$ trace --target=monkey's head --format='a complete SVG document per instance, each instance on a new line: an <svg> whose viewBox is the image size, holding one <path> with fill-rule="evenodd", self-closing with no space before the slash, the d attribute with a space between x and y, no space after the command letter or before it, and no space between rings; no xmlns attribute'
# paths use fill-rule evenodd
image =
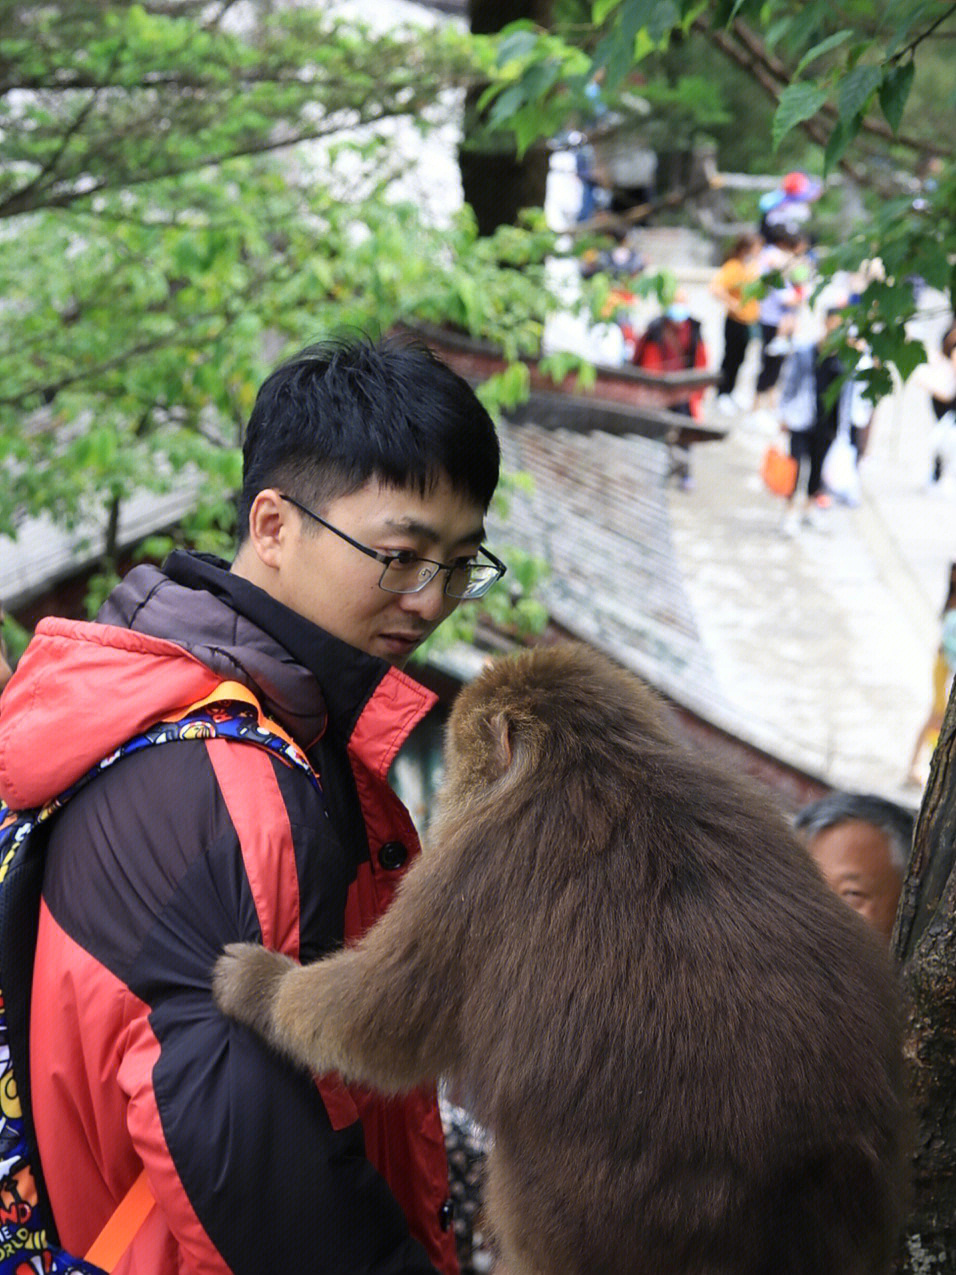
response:
<svg viewBox="0 0 956 1275"><path fill-rule="evenodd" d="M653 692L637 678L591 648L577 642L537 648L497 660L460 692L449 719L445 752L448 789L460 799L504 780L509 784L541 765L558 782L572 775L598 776L609 769L617 774L623 758L630 755L635 745L672 743L664 709Z"/></svg>

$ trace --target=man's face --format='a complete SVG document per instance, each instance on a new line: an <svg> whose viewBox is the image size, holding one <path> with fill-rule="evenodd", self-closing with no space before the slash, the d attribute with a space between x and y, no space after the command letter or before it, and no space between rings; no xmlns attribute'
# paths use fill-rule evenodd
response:
<svg viewBox="0 0 956 1275"><path fill-rule="evenodd" d="M379 588L383 565L306 516L289 503L279 501L279 554L267 590L278 600L334 636L401 669L414 651L459 604L443 592L447 574L442 571L417 594L394 594ZM330 524L370 548L385 554L410 551L421 557L444 563L476 555L484 535L483 508L442 478L425 494L372 480L353 493L335 499L316 511Z"/></svg>
<svg viewBox="0 0 956 1275"><path fill-rule="evenodd" d="M812 836L807 844L810 852L830 888L844 900L889 941L901 893L902 879L900 871L894 866L885 834L871 824L856 820L849 820L826 829Z"/></svg>

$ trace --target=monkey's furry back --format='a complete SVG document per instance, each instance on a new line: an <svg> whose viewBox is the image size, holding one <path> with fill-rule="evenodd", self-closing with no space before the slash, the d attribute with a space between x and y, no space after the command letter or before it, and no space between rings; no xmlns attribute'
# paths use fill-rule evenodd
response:
<svg viewBox="0 0 956 1275"><path fill-rule="evenodd" d="M516 1198L529 1230L554 1227L553 1245L569 1252L562 1270L577 1270L569 1251L604 1229L610 1247L579 1268L588 1271L825 1273L877 1272L889 1268L901 1205L904 1127L896 998L891 967L876 937L823 883L808 856L776 813L754 792L676 742L660 701L637 679L583 646L563 645L500 661L461 692L451 715L446 746L446 800L429 838L434 856L446 855L468 922L460 1019L461 1081L500 1144L494 1207L510 1212Z"/></svg>
<svg viewBox="0 0 956 1275"><path fill-rule="evenodd" d="M677 743L662 704L640 681L586 647L567 644L500 660L462 691L451 713L446 744L447 775L426 853L409 872L388 912L359 943L306 967L249 943L229 948L217 964L214 987L220 1005L301 1063L394 1092L445 1072L457 1078L475 1116L495 1135L487 1175L487 1206L511 1275L882 1275L891 1264L902 1199L905 1127L894 975L876 934L827 889L807 854L772 808L742 783Z"/></svg>

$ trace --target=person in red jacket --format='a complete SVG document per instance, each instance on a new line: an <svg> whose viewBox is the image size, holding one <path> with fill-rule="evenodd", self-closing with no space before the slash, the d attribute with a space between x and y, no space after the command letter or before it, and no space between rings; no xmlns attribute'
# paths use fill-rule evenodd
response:
<svg viewBox="0 0 956 1275"><path fill-rule="evenodd" d="M498 479L499 449L492 422L468 385L424 348L363 341L308 349L275 371L261 387L246 431L238 551L232 563L185 551L129 571L93 623L42 620L4 694L0 736L0 796L16 810L39 806L128 739L238 681L306 755L322 784L275 753L223 738L188 738L125 755L81 789L50 822L31 1006L30 1079L40 1161L61 1245L83 1255L144 1168L155 1203L116 1269L119 1275L278 1275L300 1270L322 1275L453 1275L457 1271L442 1126L432 1090L388 1101L330 1075L313 1080L217 1011L210 989L211 969L226 943L258 941L307 962L358 938L385 909L419 847L410 817L386 781L391 761L435 697L402 671L411 654L462 601L483 595L505 568L484 546L484 517Z"/></svg>
<svg viewBox="0 0 956 1275"><path fill-rule="evenodd" d="M708 360L708 353L701 334L701 323L692 317L682 292L678 291L673 300L658 318L652 321L637 342L632 360L634 365L649 371L660 372L677 372L689 369L706 369ZM703 416L703 390L689 390L685 401L673 406L670 410L699 419ZM679 448L673 463L673 470L685 490L691 490L691 484L689 448Z"/></svg>

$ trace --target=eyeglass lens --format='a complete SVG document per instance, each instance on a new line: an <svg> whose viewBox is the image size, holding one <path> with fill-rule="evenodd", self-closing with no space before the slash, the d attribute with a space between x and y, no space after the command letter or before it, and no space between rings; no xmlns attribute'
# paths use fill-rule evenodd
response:
<svg viewBox="0 0 956 1275"><path fill-rule="evenodd" d="M403 593L416 592L425 587L440 569L436 564L420 559L409 562L394 560L387 565L380 581L380 586L390 592ZM463 599L481 596L499 576L496 567L482 564L470 564L452 569L448 574L444 590L447 596Z"/></svg>

